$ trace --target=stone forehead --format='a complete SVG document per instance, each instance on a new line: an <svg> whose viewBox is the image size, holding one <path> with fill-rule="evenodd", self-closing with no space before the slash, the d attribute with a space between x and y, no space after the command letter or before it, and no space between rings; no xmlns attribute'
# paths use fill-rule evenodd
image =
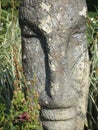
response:
<svg viewBox="0 0 98 130"><path fill-rule="evenodd" d="M21 5L26 6L24 7L28 8L32 7L36 9L42 7L46 9L46 12L47 10L48 12L53 5L53 8L57 7L57 9L60 8L68 8L68 5L70 9L70 5L73 5L75 8L76 6L79 11L82 10L83 6L86 4L85 1L86 0L82 0L82 3L81 0L22 0L21 3Z"/></svg>
<svg viewBox="0 0 98 130"><path fill-rule="evenodd" d="M22 4L31 6L35 4L44 3L65 3L63 4L75 3L77 1L75 0L22 0L21 2Z"/></svg>

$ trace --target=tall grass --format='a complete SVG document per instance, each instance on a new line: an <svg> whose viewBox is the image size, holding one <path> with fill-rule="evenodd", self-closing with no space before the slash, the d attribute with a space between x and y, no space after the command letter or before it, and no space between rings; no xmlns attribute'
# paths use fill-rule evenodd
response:
<svg viewBox="0 0 98 130"><path fill-rule="evenodd" d="M15 69L16 71L14 60L15 56L14 54L16 50L14 49L17 49L17 53L16 58L19 62L20 66L21 58L21 44L20 31L17 18L15 15L13 20L12 18L12 14L7 12L7 11L2 10L1 21L0 26L1 24L0 31L1 35L0 36L0 87L5 89L5 91L9 94L3 97L5 97L5 102L9 104L9 101L12 94L8 93L10 92L9 89L12 91L13 89L13 82L15 78Z"/></svg>
<svg viewBox="0 0 98 130"><path fill-rule="evenodd" d="M38 117L38 111L40 108L39 104L38 103L38 94L32 88L32 93L34 96L34 98L32 100L30 97L31 91L29 91L27 84L27 82L23 73L21 59L21 37L19 25L17 15L14 15L14 9L13 7L12 12L7 11L2 9L1 12L0 31L0 76L0 130L35 130L39 129L40 125ZM34 81L30 84L33 86ZM34 102L33 105L32 107L32 102Z"/></svg>
<svg viewBox="0 0 98 130"><path fill-rule="evenodd" d="M88 122L88 126L87 130L98 130L98 12L96 12L96 14L92 16L91 13L90 15L91 17L88 18L87 23L87 34L88 42L88 46L90 61L91 65L90 63L90 84L91 82L90 87L89 94L88 107L87 116Z"/></svg>

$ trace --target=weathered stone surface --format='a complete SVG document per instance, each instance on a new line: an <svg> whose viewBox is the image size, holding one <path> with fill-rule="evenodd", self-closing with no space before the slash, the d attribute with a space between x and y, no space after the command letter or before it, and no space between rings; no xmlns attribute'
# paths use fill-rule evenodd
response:
<svg viewBox="0 0 98 130"><path fill-rule="evenodd" d="M85 0L22 0L20 6L19 15L19 19L22 35L22 48L23 66L26 77L28 81L32 80L35 76L37 82L34 88L39 92L40 96L39 101L42 107L41 114L40 118L41 118L43 124L44 130L83 130L86 110L87 104L87 98L89 86L89 61L87 48L87 44L85 32L86 24L85 25L86 19L86 12L87 12Z"/></svg>

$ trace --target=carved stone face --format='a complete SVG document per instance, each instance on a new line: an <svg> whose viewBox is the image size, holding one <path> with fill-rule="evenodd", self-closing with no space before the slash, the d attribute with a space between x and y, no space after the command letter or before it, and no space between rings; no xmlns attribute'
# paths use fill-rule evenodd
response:
<svg viewBox="0 0 98 130"><path fill-rule="evenodd" d="M44 130L83 130L83 122L85 115L87 102L87 98L89 82L89 62L87 49L87 45L85 33L85 25L86 9L86 5L84 0L31 0L23 0L20 5L19 19L22 35L22 42L23 66L27 80L33 80L34 77L36 77L37 82L35 86L36 90L39 92L40 96L39 102L42 107L41 114L41 119L43 123ZM80 122L82 126L79 129L78 122Z"/></svg>

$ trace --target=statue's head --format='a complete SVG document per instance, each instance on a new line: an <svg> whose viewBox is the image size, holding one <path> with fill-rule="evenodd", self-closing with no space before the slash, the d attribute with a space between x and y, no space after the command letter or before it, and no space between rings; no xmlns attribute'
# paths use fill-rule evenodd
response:
<svg viewBox="0 0 98 130"><path fill-rule="evenodd" d="M43 123L44 129L47 130L82 130L77 127L78 122L81 122L83 126L83 122L85 115L87 102L87 98L89 82L89 62L88 58L87 45L85 33L86 8L86 4L84 0L54 0L45 0L47 1L42 0L36 1L38 0L26 0L21 2L20 7L19 19L22 35L22 52L23 66L26 77L28 81L33 80L34 77L36 77L36 82L35 89L39 92L40 98L39 96L39 101L42 108L40 117Z"/></svg>

